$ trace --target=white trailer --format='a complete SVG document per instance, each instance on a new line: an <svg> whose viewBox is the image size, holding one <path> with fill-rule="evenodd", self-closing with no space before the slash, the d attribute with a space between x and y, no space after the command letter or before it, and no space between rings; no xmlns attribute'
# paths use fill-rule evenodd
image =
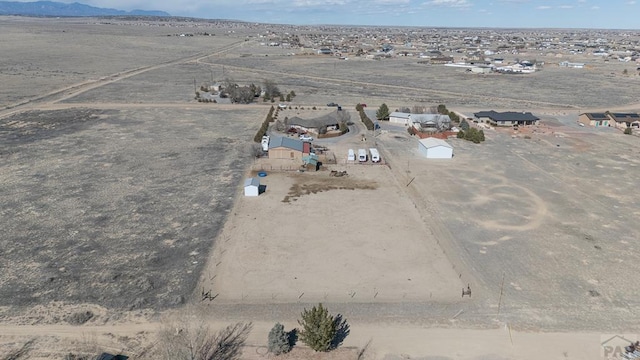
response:
<svg viewBox="0 0 640 360"><path fill-rule="evenodd" d="M262 150L266 152L267 151L269 150L269 144L270 138L268 135L264 135L266 136L263 136L261 142Z"/></svg>
<svg viewBox="0 0 640 360"><path fill-rule="evenodd" d="M370 148L369 150L371 158L371 161L375 163L380 162L380 156L378 150L375 148Z"/></svg>
<svg viewBox="0 0 640 360"><path fill-rule="evenodd" d="M367 160L367 153L365 149L358 149L358 161L361 162L366 162Z"/></svg>
<svg viewBox="0 0 640 360"><path fill-rule="evenodd" d="M355 153L353 149L349 149L348 152L348 159L346 160L351 161L355 161Z"/></svg>

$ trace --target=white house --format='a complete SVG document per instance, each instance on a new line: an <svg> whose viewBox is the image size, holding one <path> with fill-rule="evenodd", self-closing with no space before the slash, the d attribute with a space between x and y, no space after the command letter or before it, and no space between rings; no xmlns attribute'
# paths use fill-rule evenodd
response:
<svg viewBox="0 0 640 360"><path fill-rule="evenodd" d="M392 112L389 116L389 122L395 124L401 124L406 126L410 124L410 120L411 114L407 113L397 112Z"/></svg>
<svg viewBox="0 0 640 360"><path fill-rule="evenodd" d="M446 141L436 138L429 137L431 138L426 138L418 140L418 149L420 153L427 158L432 159L448 159L453 157L453 148Z"/></svg>
<svg viewBox="0 0 640 360"><path fill-rule="evenodd" d="M244 188L244 192L245 196L258 196L259 192L260 182L258 178L247 178L249 179L245 179Z"/></svg>

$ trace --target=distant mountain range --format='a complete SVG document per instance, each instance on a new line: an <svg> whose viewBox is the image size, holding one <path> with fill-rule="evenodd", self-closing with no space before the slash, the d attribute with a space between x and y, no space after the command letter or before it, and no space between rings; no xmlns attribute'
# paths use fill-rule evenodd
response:
<svg viewBox="0 0 640 360"><path fill-rule="evenodd" d="M124 16L128 15L141 16L172 16L164 11L146 10L136 10L128 11L106 8L100 8L78 3L67 4L58 2L46 1L26 2L4 1L0 1L0 15L17 15L40 16L63 16L67 17L102 16Z"/></svg>

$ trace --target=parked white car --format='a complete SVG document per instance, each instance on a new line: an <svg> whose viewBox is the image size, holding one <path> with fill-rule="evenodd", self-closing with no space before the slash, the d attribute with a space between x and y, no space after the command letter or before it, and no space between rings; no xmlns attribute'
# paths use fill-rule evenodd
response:
<svg viewBox="0 0 640 360"><path fill-rule="evenodd" d="M310 142L314 140L312 136L305 134L303 134L299 136L299 139L303 141Z"/></svg>

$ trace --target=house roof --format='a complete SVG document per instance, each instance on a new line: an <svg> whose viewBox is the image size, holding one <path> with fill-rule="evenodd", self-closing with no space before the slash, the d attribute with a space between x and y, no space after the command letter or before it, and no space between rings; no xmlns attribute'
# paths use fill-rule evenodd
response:
<svg viewBox="0 0 640 360"><path fill-rule="evenodd" d="M590 120L609 120L609 118L606 113L584 113L580 115L584 115Z"/></svg>
<svg viewBox="0 0 640 360"><path fill-rule="evenodd" d="M410 113L396 112L391 112L389 116L390 117L400 118L407 119L411 117L411 115Z"/></svg>
<svg viewBox="0 0 640 360"><path fill-rule="evenodd" d="M414 123L419 123L423 124L430 123L438 123L436 124L445 123L450 123L451 121L449 115L435 114L411 114L411 121Z"/></svg>
<svg viewBox="0 0 640 360"><path fill-rule="evenodd" d="M432 137L427 137L429 138L420 139L419 142L426 148L432 148L440 146L443 146L448 148L453 149L452 146L445 141L444 140Z"/></svg>
<svg viewBox="0 0 640 360"><path fill-rule="evenodd" d="M640 115L636 113L609 113L610 116L614 121L619 122L631 122L640 121Z"/></svg>
<svg viewBox="0 0 640 360"><path fill-rule="evenodd" d="M540 119L529 112L497 112L492 110L490 111L481 111L473 114L475 117L480 118L486 117L494 121L536 121Z"/></svg>
<svg viewBox="0 0 640 360"><path fill-rule="evenodd" d="M287 137L271 137L269 144L269 149L283 147L302 152L304 148L304 142L300 140Z"/></svg>
<svg viewBox="0 0 640 360"><path fill-rule="evenodd" d="M299 117L293 117L288 120L287 124L300 126L308 128L318 128L326 126L337 125L340 121L337 116L336 111L326 115L319 117L311 119L303 119Z"/></svg>
<svg viewBox="0 0 640 360"><path fill-rule="evenodd" d="M252 177L254 178L249 178L245 179L244 186L244 187L253 186L259 187L260 186L260 182L259 178Z"/></svg>
<svg viewBox="0 0 640 360"><path fill-rule="evenodd" d="M316 166L318 162L318 158L316 154L310 154L308 155L303 157L302 159L305 164L310 164L314 166Z"/></svg>

